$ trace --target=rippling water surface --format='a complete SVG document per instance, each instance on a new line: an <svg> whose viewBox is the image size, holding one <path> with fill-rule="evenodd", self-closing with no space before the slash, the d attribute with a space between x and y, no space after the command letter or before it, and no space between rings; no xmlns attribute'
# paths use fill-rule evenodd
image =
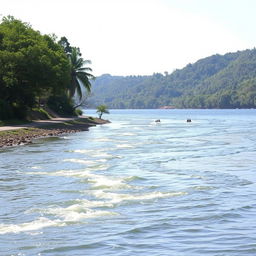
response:
<svg viewBox="0 0 256 256"><path fill-rule="evenodd" d="M35 140L33 144L0 150L0 255L45 255L53 256L116 255L129 256L133 255L158 256L162 255L187 256L210 255L226 256L256 255L256 166L256 110L112 110L110 115L104 116L112 120L111 124L91 128L89 132L82 132L58 138L48 138ZM191 124L186 122L186 118L192 118ZM161 119L161 123L155 123L154 119ZM95 111L87 111L86 114L95 114Z"/></svg>

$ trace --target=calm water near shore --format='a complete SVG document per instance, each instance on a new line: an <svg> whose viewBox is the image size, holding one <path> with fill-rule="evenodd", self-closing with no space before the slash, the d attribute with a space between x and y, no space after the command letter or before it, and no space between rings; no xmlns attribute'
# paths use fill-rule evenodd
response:
<svg viewBox="0 0 256 256"><path fill-rule="evenodd" d="M113 123L91 128L89 132L82 132L56 138L47 138L35 140L33 144L0 150L0 256L30 256L34 255L59 256L110 255L121 256L199 256L233 256L256 255L256 122L256 110L112 110L110 115L104 115ZM95 115L95 110L87 110L84 114ZM186 122L186 118L192 118L191 124ZM160 119L161 123L155 123L155 119Z"/></svg>

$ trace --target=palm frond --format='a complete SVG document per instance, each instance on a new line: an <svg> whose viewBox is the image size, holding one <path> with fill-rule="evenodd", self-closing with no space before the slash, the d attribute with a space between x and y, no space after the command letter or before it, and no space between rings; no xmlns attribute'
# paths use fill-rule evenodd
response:
<svg viewBox="0 0 256 256"><path fill-rule="evenodd" d="M81 56L80 50L77 48L73 47L72 50L71 54L69 54L69 58L71 67L71 74L72 78L69 90L71 97L75 96L76 91L81 101L84 91L82 87L86 89L87 93L91 93L91 86L90 79L95 79L95 77L91 74L88 72L92 72L92 69L88 67L85 67L86 64L91 64L91 60L84 60Z"/></svg>
<svg viewBox="0 0 256 256"><path fill-rule="evenodd" d="M82 89L78 80L77 79L78 86L77 84L76 91L79 97L79 100L81 100L83 95L82 90Z"/></svg>
<svg viewBox="0 0 256 256"><path fill-rule="evenodd" d="M84 73L80 72L82 73L77 73L77 76L80 80L82 84L86 89L89 94L91 91L91 84L88 77L86 73Z"/></svg>
<svg viewBox="0 0 256 256"><path fill-rule="evenodd" d="M92 72L92 69L88 67L81 67L83 68L78 68L77 71L79 72L88 71Z"/></svg>
<svg viewBox="0 0 256 256"><path fill-rule="evenodd" d="M73 63L73 68L76 69L84 67L83 66L83 60L84 59L81 58L77 59L75 63Z"/></svg>
<svg viewBox="0 0 256 256"><path fill-rule="evenodd" d="M81 72L80 71L76 72L77 75L81 75L84 76L84 75L88 77L88 79L94 79L95 77L91 74L83 71Z"/></svg>
<svg viewBox="0 0 256 256"><path fill-rule="evenodd" d="M87 65L90 64L88 65L92 64L90 60L83 60L83 65Z"/></svg>
<svg viewBox="0 0 256 256"><path fill-rule="evenodd" d="M80 78L80 77L84 77L88 79L89 80L91 76L94 76L89 73L85 72L76 72L76 76Z"/></svg>

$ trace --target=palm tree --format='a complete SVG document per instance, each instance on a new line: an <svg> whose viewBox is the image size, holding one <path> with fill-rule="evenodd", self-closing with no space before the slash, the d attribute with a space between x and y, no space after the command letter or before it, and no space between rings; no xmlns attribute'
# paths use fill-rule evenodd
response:
<svg viewBox="0 0 256 256"><path fill-rule="evenodd" d="M108 114L109 114L109 110L108 110L106 105L100 105L97 107L97 111L96 111L99 115L100 120L101 118L103 114L103 113Z"/></svg>
<svg viewBox="0 0 256 256"><path fill-rule="evenodd" d="M86 66L84 65L91 64L91 60L84 60L81 56L81 54L79 48L73 47L72 46L72 50L70 54L68 55L69 57L71 68L71 81L70 85L68 89L70 99L74 97L75 93L78 95L80 102L83 96L83 90L83 86L89 95L91 91L91 86L90 79L94 79L95 77L91 74L87 72L92 72L92 69L88 67L84 67Z"/></svg>

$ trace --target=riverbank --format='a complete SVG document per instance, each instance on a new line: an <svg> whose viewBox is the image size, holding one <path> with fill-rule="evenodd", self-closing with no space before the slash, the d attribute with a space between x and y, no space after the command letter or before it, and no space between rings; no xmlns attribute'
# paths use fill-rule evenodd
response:
<svg viewBox="0 0 256 256"><path fill-rule="evenodd" d="M109 123L109 121L93 117L81 117L77 118L56 118L49 120L43 120L37 121L27 124L16 126L1 127L0 132L0 148L21 145L32 143L33 140L38 138L45 137L56 136L83 131L88 131L89 127Z"/></svg>

